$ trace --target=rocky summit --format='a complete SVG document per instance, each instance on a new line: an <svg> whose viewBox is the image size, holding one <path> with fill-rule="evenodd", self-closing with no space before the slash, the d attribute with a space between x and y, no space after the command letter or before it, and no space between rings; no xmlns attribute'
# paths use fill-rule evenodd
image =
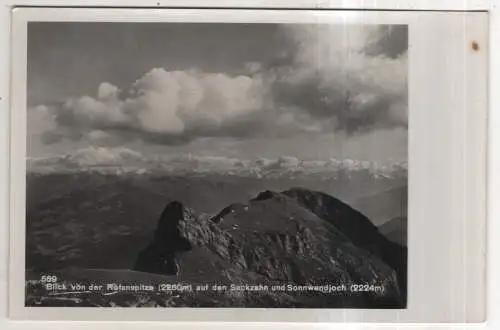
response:
<svg viewBox="0 0 500 330"><path fill-rule="evenodd" d="M154 239L138 256L134 269L147 272L174 275L178 275L179 269L176 258L176 253L184 251L188 251L192 249L191 242L181 234L180 229L187 219L191 216L180 202L172 202L166 207L161 216L154 234Z"/></svg>
<svg viewBox="0 0 500 330"><path fill-rule="evenodd" d="M251 285L334 285L338 286L365 285L366 290L347 291L334 293L292 291L277 293L245 293L245 302L242 307L291 307L402 308L406 305L406 249L386 239L370 221L367 217L336 198L323 193L300 188L296 188L281 192L264 191L245 204L237 203L229 205L211 217L202 217L178 201L170 202L162 213L150 242L138 255L134 267L136 271L174 276L177 280L194 283L209 283ZM222 306L227 303L227 296L210 297L210 306Z"/></svg>

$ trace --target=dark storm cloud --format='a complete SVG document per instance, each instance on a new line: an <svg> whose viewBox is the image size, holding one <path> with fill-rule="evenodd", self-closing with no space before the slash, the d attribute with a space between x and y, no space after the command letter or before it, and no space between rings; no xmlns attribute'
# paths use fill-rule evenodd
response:
<svg viewBox="0 0 500 330"><path fill-rule="evenodd" d="M391 25L389 26L384 26L378 27L378 31L374 35L374 40L368 43L365 49L365 54L372 56L378 56L383 55L392 58L396 58L406 53L408 49L408 25Z"/></svg>
<svg viewBox="0 0 500 330"><path fill-rule="evenodd" d="M400 112L405 112L406 97L383 94L370 96L370 99L362 100L362 96L357 95L355 90L349 89L342 86L335 88L331 85L326 87L322 85L320 76L316 75L303 80L299 83L291 84L286 81L280 82L273 85L273 90L276 103L290 107L296 107L302 112L310 116L312 120L318 121L323 132L344 131L349 134L357 133L380 128L404 127L408 124L405 116L394 116L394 106L401 106Z"/></svg>
<svg viewBox="0 0 500 330"><path fill-rule="evenodd" d="M271 86L276 104L297 109L317 121L322 132L337 131L345 131L348 135L383 128L407 127L407 26L388 26L364 27L352 32L329 26L321 27L292 27L291 38L295 40L292 65L288 64L274 69L274 82Z"/></svg>

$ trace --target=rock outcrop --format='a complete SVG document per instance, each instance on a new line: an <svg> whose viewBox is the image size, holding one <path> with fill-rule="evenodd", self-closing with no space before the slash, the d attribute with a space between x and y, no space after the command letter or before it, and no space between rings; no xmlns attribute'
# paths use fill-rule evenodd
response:
<svg viewBox="0 0 500 330"><path fill-rule="evenodd" d="M189 240L184 237L181 231L185 221L189 221L191 215L180 202L171 202L165 209L161 215L152 241L144 250L139 253L137 260L134 266L134 270L160 274L177 275L179 271L179 267L176 257L177 253L191 250L192 246Z"/></svg>
<svg viewBox="0 0 500 330"><path fill-rule="evenodd" d="M246 204L231 204L213 217L203 219L177 201L168 204L161 216L151 242L138 256L134 269L145 272L179 276L188 281L215 279L219 282L261 283L276 284L291 283L299 285L321 285L326 283L365 284L383 287L382 291L351 292L338 295L319 294L314 299L308 294L294 293L290 295L293 307L397 307L406 304L406 293L405 250L398 245L388 241L367 218L341 201L322 193L297 188L282 192L264 191ZM280 307L276 306L265 306L257 300L251 303L258 307Z"/></svg>

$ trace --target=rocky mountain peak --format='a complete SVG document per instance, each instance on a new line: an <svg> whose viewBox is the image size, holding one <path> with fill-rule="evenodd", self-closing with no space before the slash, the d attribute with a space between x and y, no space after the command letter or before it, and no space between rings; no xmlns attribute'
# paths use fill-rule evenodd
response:
<svg viewBox="0 0 500 330"><path fill-rule="evenodd" d="M239 276L273 282L313 283L335 278L346 283L357 282L383 282L388 292L382 294L364 294L359 297L364 303L371 304L382 299L389 304L398 303L402 297L400 290L404 291L398 282L406 283L403 265L404 255L390 252L401 248L384 238L367 218L338 199L323 193L301 188L293 188L282 193L267 190L260 193L246 204L232 203L211 218L202 218L178 201L170 202L161 214L152 240L148 246L139 253L134 269L140 271L185 277L196 276L201 272L215 276L221 269Z"/></svg>
<svg viewBox="0 0 500 330"><path fill-rule="evenodd" d="M134 270L144 271L152 273L169 274L177 274L179 270L175 256L175 253L192 250L192 243L185 237L185 222L192 220L193 215L181 202L173 201L167 205L161 215L156 228L153 239L147 247L139 253L139 255L134 266Z"/></svg>
<svg viewBox="0 0 500 330"><path fill-rule="evenodd" d="M257 196L252 199L252 201L259 201L271 199L282 199L284 196L277 192L276 192L269 190L265 190L267 191L260 192Z"/></svg>

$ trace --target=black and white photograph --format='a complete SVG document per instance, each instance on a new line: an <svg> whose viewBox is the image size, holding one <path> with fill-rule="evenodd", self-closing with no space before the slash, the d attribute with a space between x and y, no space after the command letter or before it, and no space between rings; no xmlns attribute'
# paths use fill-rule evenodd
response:
<svg viewBox="0 0 500 330"><path fill-rule="evenodd" d="M27 23L26 152L25 307L146 307L406 309L407 305L408 141L408 24L169 22L31 22Z"/></svg>

